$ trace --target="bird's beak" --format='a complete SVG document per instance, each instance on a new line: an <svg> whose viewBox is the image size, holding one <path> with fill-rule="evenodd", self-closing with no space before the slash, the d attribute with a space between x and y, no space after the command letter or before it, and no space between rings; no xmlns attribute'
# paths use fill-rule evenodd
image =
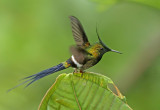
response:
<svg viewBox="0 0 160 110"><path fill-rule="evenodd" d="M120 52L112 49L109 51L115 52L121 54L123 53Z"/></svg>
<svg viewBox="0 0 160 110"><path fill-rule="evenodd" d="M121 52L111 49L103 43L99 36L97 29L96 27L96 31L99 41L101 44L106 50L105 52L111 51L114 52L121 54L123 54Z"/></svg>

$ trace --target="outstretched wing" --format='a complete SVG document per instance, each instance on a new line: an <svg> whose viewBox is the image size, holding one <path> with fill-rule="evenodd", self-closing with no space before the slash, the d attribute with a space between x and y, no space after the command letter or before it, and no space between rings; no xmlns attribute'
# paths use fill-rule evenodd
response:
<svg viewBox="0 0 160 110"><path fill-rule="evenodd" d="M82 26L80 22L76 17L72 16L69 17L71 21L72 31L74 37L75 43L76 41L77 46L84 47L88 47L90 44L86 35Z"/></svg>

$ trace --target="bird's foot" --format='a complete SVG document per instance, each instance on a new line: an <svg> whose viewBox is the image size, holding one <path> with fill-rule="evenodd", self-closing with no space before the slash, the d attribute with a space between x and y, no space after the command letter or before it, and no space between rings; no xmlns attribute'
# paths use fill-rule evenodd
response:
<svg viewBox="0 0 160 110"><path fill-rule="evenodd" d="M82 70L80 70L80 73L84 73L84 71Z"/></svg>
<svg viewBox="0 0 160 110"><path fill-rule="evenodd" d="M82 70L77 71L79 70L75 68L73 72L73 74L77 73L81 73L81 78L83 75L84 71Z"/></svg>
<svg viewBox="0 0 160 110"><path fill-rule="evenodd" d="M82 70L80 70L81 76L82 78L83 76L84 71Z"/></svg>

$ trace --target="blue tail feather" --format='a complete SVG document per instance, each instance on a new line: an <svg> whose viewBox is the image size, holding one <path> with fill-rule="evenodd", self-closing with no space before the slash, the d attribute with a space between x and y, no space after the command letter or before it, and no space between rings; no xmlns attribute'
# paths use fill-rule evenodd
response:
<svg viewBox="0 0 160 110"><path fill-rule="evenodd" d="M61 63L57 65L48 69L42 71L36 74L34 74L30 76L24 78L21 80L29 79L16 86L8 90L8 92L17 87L28 82L30 82L24 87L27 87L34 82L44 77L49 75L58 71L60 71L67 68L67 67L64 66L64 63Z"/></svg>

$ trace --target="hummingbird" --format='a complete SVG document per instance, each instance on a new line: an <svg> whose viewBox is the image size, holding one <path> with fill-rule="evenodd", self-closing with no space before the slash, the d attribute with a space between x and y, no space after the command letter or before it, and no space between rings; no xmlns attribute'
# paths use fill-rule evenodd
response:
<svg viewBox="0 0 160 110"><path fill-rule="evenodd" d="M96 27L96 31L98 38L99 42L97 42L91 45L83 28L81 23L80 22L76 17L72 16L68 17L70 18L72 31L73 36L76 43L76 45L70 47L71 54L72 54L70 58L64 62L61 63L48 69L42 71L36 74L34 74L30 76L24 78L21 80L27 80L25 81L11 89L9 91L25 83L29 82L25 87L29 86L29 85L38 80L53 73L66 69L70 67L74 68L75 69L74 71L75 73L79 71L81 73L85 72L83 71L97 64L101 59L103 55L107 52L114 52L122 54L121 53L121 52L111 49L103 43L99 36L97 29Z"/></svg>

